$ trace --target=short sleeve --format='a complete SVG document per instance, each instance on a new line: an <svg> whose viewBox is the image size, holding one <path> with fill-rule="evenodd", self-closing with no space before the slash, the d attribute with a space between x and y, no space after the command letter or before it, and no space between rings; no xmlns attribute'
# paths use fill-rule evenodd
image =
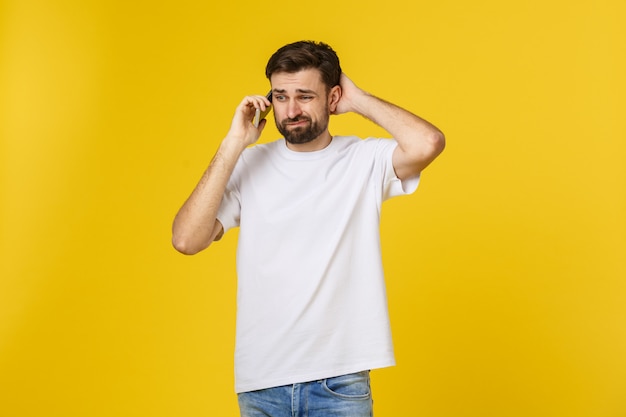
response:
<svg viewBox="0 0 626 417"><path fill-rule="evenodd" d="M240 221L241 205L238 183L237 167L228 181L217 215L217 220L219 220L223 227L224 233L230 229L239 226Z"/></svg>
<svg viewBox="0 0 626 417"><path fill-rule="evenodd" d="M404 180L399 179L396 174L393 165L393 153L398 143L394 140L383 140L380 142L384 144L384 149L382 153L383 163L383 201L396 196L413 194L418 187L420 180L420 174Z"/></svg>

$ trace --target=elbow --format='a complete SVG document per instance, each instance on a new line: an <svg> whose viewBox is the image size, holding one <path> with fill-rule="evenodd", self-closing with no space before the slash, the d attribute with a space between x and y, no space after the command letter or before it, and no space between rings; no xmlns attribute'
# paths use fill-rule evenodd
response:
<svg viewBox="0 0 626 417"><path fill-rule="evenodd" d="M420 172L434 161L443 151L446 145L445 135L439 129L435 129L422 137L422 146L413 150L414 152L411 157L413 164L414 173L418 173Z"/></svg>
<svg viewBox="0 0 626 417"><path fill-rule="evenodd" d="M394 158L394 167L397 177L403 180L420 174L426 167L430 165L445 148L446 143L444 134L439 130L435 128L427 132L421 134L412 141L405 142L403 147L399 142L398 147L397 159Z"/></svg>
<svg viewBox="0 0 626 417"><path fill-rule="evenodd" d="M433 131L423 136L421 144L413 149L412 158L419 165L427 165L440 155L445 148L446 143L444 134L439 129L434 129Z"/></svg>
<svg viewBox="0 0 626 417"><path fill-rule="evenodd" d="M179 252L185 255L194 255L202 251L205 247L195 244L191 240L186 238L182 236L173 235L172 240L172 244L175 249Z"/></svg>
<svg viewBox="0 0 626 417"><path fill-rule="evenodd" d="M208 248L212 242L221 238L223 234L223 228L218 220L215 221L215 227L211 230L195 227L191 227L175 219L172 230L172 246L179 252L186 255L194 255Z"/></svg>
<svg viewBox="0 0 626 417"><path fill-rule="evenodd" d="M435 157L442 153L445 148L446 144L445 135L441 131L437 129L436 131L432 133L429 137L429 142L431 146L431 151L434 157Z"/></svg>
<svg viewBox="0 0 626 417"><path fill-rule="evenodd" d="M197 253L197 251L193 250L192 249L185 241L179 239L173 238L172 240L172 244L175 250L176 250L180 253L186 255L193 255Z"/></svg>

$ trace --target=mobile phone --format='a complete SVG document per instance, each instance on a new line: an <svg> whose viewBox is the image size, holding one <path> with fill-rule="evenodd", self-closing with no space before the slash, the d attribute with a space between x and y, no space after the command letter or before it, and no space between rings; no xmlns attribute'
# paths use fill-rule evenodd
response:
<svg viewBox="0 0 626 417"><path fill-rule="evenodd" d="M261 120L265 118L269 113L271 109L271 106L267 106L266 110L262 111L260 109L256 109L255 116L253 120L253 125L257 128ZM270 91L266 96L267 99L271 102L272 102L272 92L270 89Z"/></svg>

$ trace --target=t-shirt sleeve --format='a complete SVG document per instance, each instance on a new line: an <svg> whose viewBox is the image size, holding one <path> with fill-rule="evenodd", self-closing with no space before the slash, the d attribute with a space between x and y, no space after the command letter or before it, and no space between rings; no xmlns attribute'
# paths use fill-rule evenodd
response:
<svg viewBox="0 0 626 417"><path fill-rule="evenodd" d="M236 167L228 182L219 208L217 214L217 220L219 220L223 227L224 233L230 229L239 226L241 209L240 196L238 184L238 171Z"/></svg>
<svg viewBox="0 0 626 417"><path fill-rule="evenodd" d="M404 180L399 179L396 174L393 165L393 152L398 145L395 140L381 139L380 145L383 147L382 152L383 186L383 201L396 196L412 194L418 187L420 180L420 174Z"/></svg>

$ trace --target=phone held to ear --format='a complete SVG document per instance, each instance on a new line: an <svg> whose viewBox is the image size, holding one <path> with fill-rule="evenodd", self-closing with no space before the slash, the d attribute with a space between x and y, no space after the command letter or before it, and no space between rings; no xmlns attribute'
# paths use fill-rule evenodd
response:
<svg viewBox="0 0 626 417"><path fill-rule="evenodd" d="M271 106L267 106L266 110L262 111L260 109L256 109L255 116L253 120L253 125L257 128L260 122L260 121L264 119L269 113L271 109ZM270 91L266 96L267 99L271 102L272 102L272 92Z"/></svg>

